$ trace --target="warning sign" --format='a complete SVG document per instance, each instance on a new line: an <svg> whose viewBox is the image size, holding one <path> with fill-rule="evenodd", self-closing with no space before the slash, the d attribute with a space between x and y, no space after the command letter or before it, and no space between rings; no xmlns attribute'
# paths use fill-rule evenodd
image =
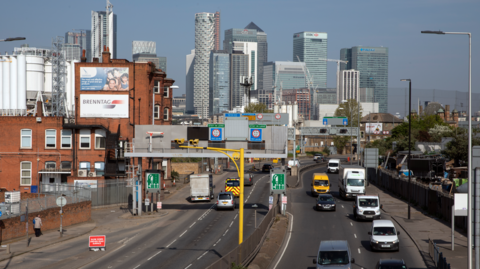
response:
<svg viewBox="0 0 480 269"><path fill-rule="evenodd" d="M92 248L104 248L106 243L106 236L102 235L100 236L89 236L89 247Z"/></svg>

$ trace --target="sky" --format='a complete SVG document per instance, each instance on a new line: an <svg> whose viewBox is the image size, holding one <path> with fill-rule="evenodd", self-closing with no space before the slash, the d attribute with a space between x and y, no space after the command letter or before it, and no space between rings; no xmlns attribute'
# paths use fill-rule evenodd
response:
<svg viewBox="0 0 480 269"><path fill-rule="evenodd" d="M231 28L243 28L252 21L265 31L268 37L268 61L293 61L293 34L302 31L328 32L328 59L339 59L340 49L356 46L383 46L389 48L389 104L389 112L400 109L404 104L403 98L400 106L396 100L399 90L408 87L407 82L399 82L404 78L412 78L413 100L422 89L432 89L468 92L468 37L464 35L433 35L421 34L420 30L438 30L452 32L472 32L472 92L480 93L479 59L480 43L478 38L480 31L480 0L422 0L382 1L372 0L356 1L296 0L244 0L239 2L214 0L193 1L189 0L173 1L111 0L117 17L117 57L132 61L132 40L155 41L157 45L157 56L167 56L167 77L174 79L179 88L173 96L178 96L185 92L186 55L194 48L194 13L221 11L221 42L223 43L224 31ZM15 47L27 42L31 47L50 48L53 38L73 29L91 29L91 11L105 11L106 0L48 0L38 1L26 0L21 1L2 1L2 14L0 18L0 39L19 36L26 37L26 41L0 42L0 54L11 53ZM336 87L336 63L328 62L327 87ZM477 104L480 100L471 100Z"/></svg>

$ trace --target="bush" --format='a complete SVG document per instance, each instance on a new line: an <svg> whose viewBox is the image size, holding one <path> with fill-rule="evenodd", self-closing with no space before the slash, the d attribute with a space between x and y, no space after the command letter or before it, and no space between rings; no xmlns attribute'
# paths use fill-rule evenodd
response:
<svg viewBox="0 0 480 269"><path fill-rule="evenodd" d="M171 171L171 175L172 181L174 179L178 179L179 177L179 173L177 171L173 170Z"/></svg>

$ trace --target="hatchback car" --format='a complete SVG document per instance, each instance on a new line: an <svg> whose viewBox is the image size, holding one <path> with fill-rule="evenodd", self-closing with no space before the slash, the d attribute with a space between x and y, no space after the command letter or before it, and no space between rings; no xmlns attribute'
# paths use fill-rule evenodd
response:
<svg viewBox="0 0 480 269"><path fill-rule="evenodd" d="M399 240L398 236L401 232L397 231L392 221L388 220L374 220L372 223L371 230L367 233L371 236L370 245L372 250L390 250L399 251Z"/></svg>
<svg viewBox="0 0 480 269"><path fill-rule="evenodd" d="M271 169L273 169L273 165L271 164L264 164L262 168L262 172L270 172Z"/></svg>
<svg viewBox="0 0 480 269"><path fill-rule="evenodd" d="M336 205L335 200L333 196L329 194L320 194L317 199L316 204L316 210L321 211L321 210L325 210L336 211Z"/></svg>
<svg viewBox="0 0 480 269"><path fill-rule="evenodd" d="M380 259L377 263L375 269L408 269L407 265L406 264L403 259Z"/></svg>
<svg viewBox="0 0 480 269"><path fill-rule="evenodd" d="M220 192L218 195L216 205L216 210L225 209L230 209L234 210L235 208L235 201L234 196L232 192Z"/></svg>

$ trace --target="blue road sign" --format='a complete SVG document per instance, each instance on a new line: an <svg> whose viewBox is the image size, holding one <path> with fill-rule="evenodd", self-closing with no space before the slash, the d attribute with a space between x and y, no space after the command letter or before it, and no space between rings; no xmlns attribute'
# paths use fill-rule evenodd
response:
<svg viewBox="0 0 480 269"><path fill-rule="evenodd" d="M343 125L348 125L348 118L344 118L343 121Z"/></svg>
<svg viewBox="0 0 480 269"><path fill-rule="evenodd" d="M0 218L2 215L2 211L0 211Z"/></svg>
<svg viewBox="0 0 480 269"><path fill-rule="evenodd" d="M254 113L242 113L242 116L256 116L256 114Z"/></svg>
<svg viewBox="0 0 480 269"><path fill-rule="evenodd" d="M218 128L214 127L216 128L209 128L209 140L212 141L223 141L223 128Z"/></svg>
<svg viewBox="0 0 480 269"><path fill-rule="evenodd" d="M323 125L328 125L328 119L324 118L323 121Z"/></svg>
<svg viewBox="0 0 480 269"><path fill-rule="evenodd" d="M241 117L241 114L239 113L227 113L226 112L225 117Z"/></svg>
<svg viewBox="0 0 480 269"><path fill-rule="evenodd" d="M256 142L261 142L262 140L262 129L260 128L251 128L250 131L250 139L248 140Z"/></svg>

